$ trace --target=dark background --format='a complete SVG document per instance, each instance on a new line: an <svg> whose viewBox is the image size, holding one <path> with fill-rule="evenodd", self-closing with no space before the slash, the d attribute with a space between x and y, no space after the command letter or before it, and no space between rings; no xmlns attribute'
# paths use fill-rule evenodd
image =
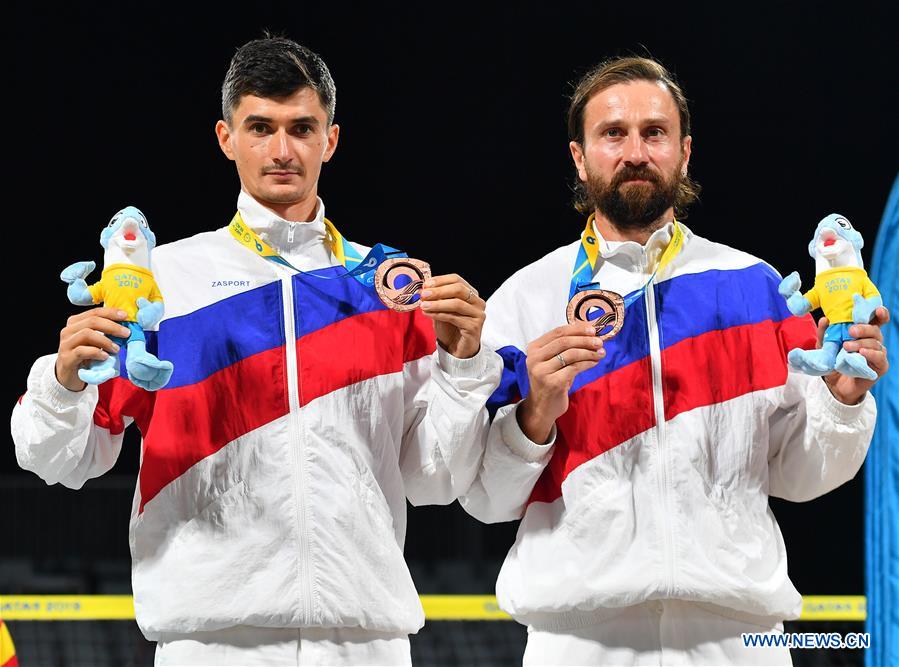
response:
<svg viewBox="0 0 899 667"><path fill-rule="evenodd" d="M891 3L734 3L546 2L491 6L418 3L413 5L291 2L278 3L165 4L17 3L9 25L14 35L14 84L7 87L7 163L6 223L22 241L13 255L26 273L7 274L14 288L10 312L25 308L8 361L3 399L10 409L22 391L33 358L56 350L59 330L73 308L57 273L72 261L101 258L97 237L114 212L128 203L142 207L161 243L228 224L238 192L236 172L217 147L212 127L220 117L220 83L235 48L269 27L320 52L336 78L340 144L319 185L329 216L348 237L363 243L386 242L429 260L436 272L460 272L487 296L513 271L577 237L584 223L570 206L570 163L564 119L571 81L604 57L634 53L655 56L675 71L691 101L694 122L692 173L705 189L686 222L695 232L763 257L784 274L798 268L808 286L814 269L805 247L819 218L833 211L844 213L865 236L867 263L887 194L897 171L897 17ZM11 438L0 439L0 580L8 592L118 592L128 579L127 524L140 444L133 432L114 471L79 492L53 488L17 468ZM790 552L790 575L803 594L863 594L863 485L860 477L824 498L800 505L772 501ZM491 592L496 569L514 538L515 525L481 526L455 506L411 510L406 552L423 593ZM459 576L426 576L437 561L461 568ZM119 583L109 584L105 573L118 571Z"/></svg>

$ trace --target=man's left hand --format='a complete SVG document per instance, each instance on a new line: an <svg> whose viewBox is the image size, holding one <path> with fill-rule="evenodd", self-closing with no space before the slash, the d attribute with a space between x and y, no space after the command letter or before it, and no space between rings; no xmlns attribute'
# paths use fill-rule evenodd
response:
<svg viewBox="0 0 899 667"><path fill-rule="evenodd" d="M889 311L884 307L878 307L870 324L853 324L848 332L857 339L843 342L843 348L849 352L859 352L866 360L869 367L877 373L878 379L887 372L889 365L886 349L883 345L883 338L881 327L890 320ZM833 396L842 403L852 405L859 403L876 381L853 377L834 372L824 378ZM818 347L821 347L825 330L830 322L822 317L818 324Z"/></svg>
<svg viewBox="0 0 899 667"><path fill-rule="evenodd" d="M421 296L421 308L423 313L434 321L437 338L440 345L453 356L460 359L470 358L477 354L480 348L481 331L485 320L485 301L479 297L478 292L456 273L446 275L434 276L426 281Z"/></svg>

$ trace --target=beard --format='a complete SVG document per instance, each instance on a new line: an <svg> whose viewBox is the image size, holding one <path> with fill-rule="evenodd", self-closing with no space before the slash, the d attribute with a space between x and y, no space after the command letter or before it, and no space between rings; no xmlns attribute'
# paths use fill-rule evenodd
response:
<svg viewBox="0 0 899 667"><path fill-rule="evenodd" d="M587 172L588 180L583 184L590 206L608 219L616 228L624 230L644 230L652 228L668 210L674 206L683 177L681 174L682 160L669 179L646 166L635 167L626 165L609 181L605 181L600 175ZM625 183L633 179L642 179L644 183Z"/></svg>

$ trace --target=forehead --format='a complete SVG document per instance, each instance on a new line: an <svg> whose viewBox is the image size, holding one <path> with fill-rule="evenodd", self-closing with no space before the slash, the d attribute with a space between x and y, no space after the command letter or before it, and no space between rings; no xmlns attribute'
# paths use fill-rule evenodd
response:
<svg viewBox="0 0 899 667"><path fill-rule="evenodd" d="M584 116L585 127L589 128L597 124L611 120L618 120L632 122L639 122L646 119L662 119L679 124L679 113L675 102L669 90L663 83L647 81L635 81L613 85L592 96L585 107Z"/></svg>
<svg viewBox="0 0 899 667"><path fill-rule="evenodd" d="M327 113L322 104L319 94L313 89L309 87L302 87L289 96L276 98L261 97L251 94L242 95L232 113L235 122L239 124L246 117L252 115L275 119L289 119L312 116L317 118L325 125L327 121Z"/></svg>

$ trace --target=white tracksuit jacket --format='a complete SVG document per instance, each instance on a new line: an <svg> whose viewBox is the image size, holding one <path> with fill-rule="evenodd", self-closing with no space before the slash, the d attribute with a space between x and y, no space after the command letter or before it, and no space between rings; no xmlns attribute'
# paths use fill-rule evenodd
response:
<svg viewBox="0 0 899 667"><path fill-rule="evenodd" d="M501 359L485 348L470 360L458 360L436 347L433 325L418 311L400 314L385 308L374 293L352 278L324 279L289 271L246 250L223 228L154 249L151 266L165 300L166 316L147 348L176 365L170 384L154 394L140 390L121 377L74 394L59 385L54 374L55 354L41 358L32 367L25 394L13 411L12 428L18 462L47 481L76 489L112 468L120 451L124 427L135 421L143 436L141 463L130 527L136 619L147 638L247 625L263 627L356 627L385 632L415 632L424 624L423 612L402 554L406 525L406 498L414 504L447 504L470 487L479 467L488 420L484 405L500 379ZM242 192L237 204L245 222L298 268L331 278L344 274L324 245L323 205L313 223L286 223Z"/></svg>
<svg viewBox="0 0 899 667"><path fill-rule="evenodd" d="M814 347L815 327L810 317L792 317L777 290L779 277L770 266L747 254L696 236L687 229L683 249L627 311L623 331L605 343L607 355L596 367L576 376L567 413L558 420L550 444L541 446L526 439L515 418L516 400L527 393L526 344L565 322L566 303L579 241L557 250L512 275L488 301L484 340L498 349L505 362L504 378L489 406L497 410L479 477L462 502L467 511L486 523L524 518L496 583L500 606L521 622L549 629L585 624L647 600L672 598L707 603L728 614L768 621L797 617L802 599L788 579L784 542L768 503L769 495L796 501L813 499L852 479L862 465L875 422L875 402L869 394L855 407L834 400L822 379L787 371L786 353L795 346ZM671 223L653 234L645 247L632 242L606 244L594 276L603 288L628 296L646 284L671 236Z"/></svg>

